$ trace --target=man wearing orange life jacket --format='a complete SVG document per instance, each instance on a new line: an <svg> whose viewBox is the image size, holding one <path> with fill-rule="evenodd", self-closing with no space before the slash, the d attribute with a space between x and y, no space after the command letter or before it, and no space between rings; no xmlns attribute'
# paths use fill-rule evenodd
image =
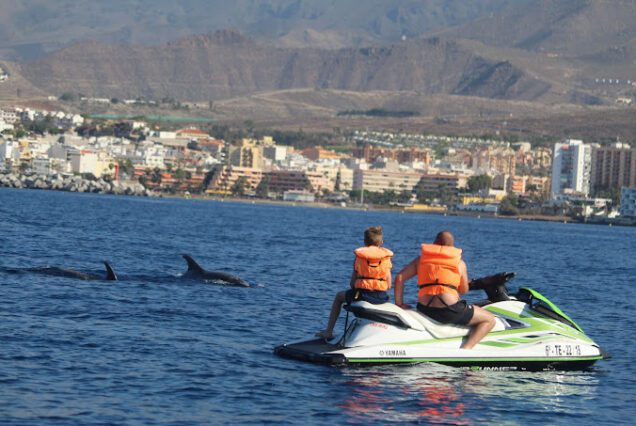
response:
<svg viewBox="0 0 636 426"><path fill-rule="evenodd" d="M422 244L421 249L421 254L399 272L395 279L395 304L408 310L410 306L403 303L403 296L404 282L417 275L419 288L417 310L439 322L460 325L468 325L472 327L470 334L461 347L465 349L471 349L492 330L495 324L495 318L491 313L480 307L468 304L460 299L459 295L468 292L468 276L466 264L461 260L461 249L454 247L454 237L449 231L442 231L437 235L434 244Z"/></svg>
<svg viewBox="0 0 636 426"><path fill-rule="evenodd" d="M333 331L343 303L350 303L356 300L363 300L373 303L385 303L390 299L386 292L391 286L391 272L392 264L391 260L393 253L389 250L382 247L383 242L382 227L369 227L364 234L364 240L365 246L354 250L355 256L350 284L351 289L337 293L334 299L326 329L315 335L330 341L333 337Z"/></svg>

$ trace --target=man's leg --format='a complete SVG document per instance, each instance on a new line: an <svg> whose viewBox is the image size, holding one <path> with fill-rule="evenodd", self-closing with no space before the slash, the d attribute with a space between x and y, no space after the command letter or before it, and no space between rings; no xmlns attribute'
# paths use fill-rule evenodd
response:
<svg viewBox="0 0 636 426"><path fill-rule="evenodd" d="M495 318L493 314L478 306L473 306L474 311L473 316L468 325L472 327L468 338L461 347L464 349L471 349L491 331L495 324Z"/></svg>
<svg viewBox="0 0 636 426"><path fill-rule="evenodd" d="M325 330L316 334L323 339L329 340L333 338L333 330L341 310L341 305L345 302L345 298L346 292L342 291L342 292L337 293L334 299L331 310L327 326Z"/></svg>

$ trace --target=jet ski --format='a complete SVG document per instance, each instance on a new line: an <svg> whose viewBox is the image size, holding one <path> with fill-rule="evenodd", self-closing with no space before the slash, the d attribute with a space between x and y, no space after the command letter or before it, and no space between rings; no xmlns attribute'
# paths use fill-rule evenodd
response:
<svg viewBox="0 0 636 426"><path fill-rule="evenodd" d="M488 299L476 304L496 315L496 324L492 331L472 349L460 349L463 340L469 333L471 327L442 324L413 309L403 309L391 303L373 304L363 301L356 301L345 307L348 312L343 333L329 341L316 339L280 345L274 349L274 353L282 357L335 366L417 363L429 362L470 369L515 370L581 370L608 356L576 323L545 297L532 288L520 288L516 294L509 294L506 283L516 275L512 272L504 272L471 281L470 290L485 290ZM350 314L354 317L349 321Z"/></svg>

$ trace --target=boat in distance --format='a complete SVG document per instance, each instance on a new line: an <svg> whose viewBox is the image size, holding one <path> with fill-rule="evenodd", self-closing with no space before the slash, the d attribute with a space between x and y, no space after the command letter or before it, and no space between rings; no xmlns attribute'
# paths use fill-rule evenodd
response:
<svg viewBox="0 0 636 426"><path fill-rule="evenodd" d="M373 304L363 301L357 301L345 307L348 311L343 334L328 341L316 339L280 345L274 349L274 353L282 357L335 366L417 363L428 362L473 369L512 370L581 370L608 356L576 323L539 292L529 288L522 288L514 295L509 294L506 284L516 274L504 272L472 281L470 285L471 290L484 290L489 298L477 304L495 315L496 324L489 334L472 349L460 349L461 344L470 331L470 327L442 324L413 309L403 309L391 303ZM353 321L348 321L349 313L354 315Z"/></svg>

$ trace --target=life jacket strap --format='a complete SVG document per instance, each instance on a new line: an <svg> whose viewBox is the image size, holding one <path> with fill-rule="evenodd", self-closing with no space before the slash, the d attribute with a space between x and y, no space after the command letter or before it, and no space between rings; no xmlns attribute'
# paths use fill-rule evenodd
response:
<svg viewBox="0 0 636 426"><path fill-rule="evenodd" d="M362 279L367 279L381 281L387 281L383 278L366 277L362 276L356 276L356 280Z"/></svg>
<svg viewBox="0 0 636 426"><path fill-rule="evenodd" d="M418 285L418 288L421 289L426 287L439 286L447 287L457 291L458 287L452 285L440 283L432 283L428 284L422 284Z"/></svg>

